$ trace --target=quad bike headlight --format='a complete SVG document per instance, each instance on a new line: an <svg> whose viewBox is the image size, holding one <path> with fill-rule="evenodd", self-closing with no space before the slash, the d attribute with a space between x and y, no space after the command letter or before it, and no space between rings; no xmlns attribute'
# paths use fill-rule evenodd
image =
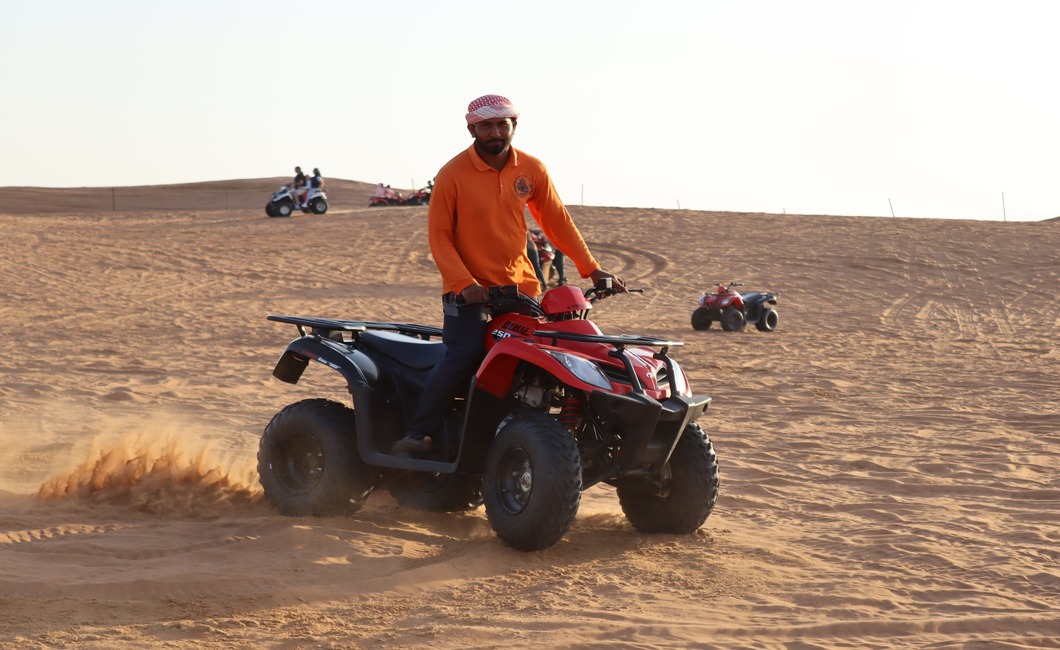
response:
<svg viewBox="0 0 1060 650"><path fill-rule="evenodd" d="M586 383L605 390L611 390L611 383L597 364L578 356L560 352L548 351L550 355L566 367L578 379Z"/></svg>

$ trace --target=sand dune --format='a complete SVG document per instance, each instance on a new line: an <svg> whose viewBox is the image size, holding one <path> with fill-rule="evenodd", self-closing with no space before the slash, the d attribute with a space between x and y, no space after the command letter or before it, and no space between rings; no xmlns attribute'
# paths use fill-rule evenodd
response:
<svg viewBox="0 0 1060 650"><path fill-rule="evenodd" d="M659 648L1060 648L1060 300L1060 224L753 214L577 207L570 208L598 259L646 293L610 299L593 312L603 330L680 338L687 343L675 355L713 404L700 422L711 434L721 463L722 493L713 515L694 536L640 535L625 521L611 488L590 488L572 528L556 546L539 553L514 552L495 538L482 510L449 516L401 508L387 493L374 494L360 512L348 518L287 518L265 504L254 471L257 440L272 413L310 395L349 401L339 376L314 368L297 387L274 380L270 370L295 328L264 320L267 313L438 323L438 277L425 244L425 207L367 208L371 184L331 180L332 208L326 215L268 219L262 207L279 178L180 186L59 190L0 187L0 320L10 346L0 365L0 648L477 648L498 647ZM777 332L693 331L688 320L700 293L718 280L781 292Z"/></svg>

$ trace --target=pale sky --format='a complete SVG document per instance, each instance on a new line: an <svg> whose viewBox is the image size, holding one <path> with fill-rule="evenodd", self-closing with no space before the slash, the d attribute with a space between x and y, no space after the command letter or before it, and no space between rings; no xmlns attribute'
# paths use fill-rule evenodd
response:
<svg viewBox="0 0 1060 650"><path fill-rule="evenodd" d="M573 205L817 214L990 219L1032 221L1060 216L1060 4L1052 0L536 0L521 2L462 0L319 0L301 3L264 0L0 0L0 186L103 187L287 176L296 164L329 177L406 187L421 186L470 142L463 118L468 102L488 92L508 96L522 112L513 145L544 160L563 199Z"/></svg>

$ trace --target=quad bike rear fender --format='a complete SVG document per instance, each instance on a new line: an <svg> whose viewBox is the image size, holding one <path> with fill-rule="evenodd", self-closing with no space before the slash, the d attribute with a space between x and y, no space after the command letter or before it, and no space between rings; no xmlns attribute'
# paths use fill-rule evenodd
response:
<svg viewBox="0 0 1060 650"><path fill-rule="evenodd" d="M374 362L367 356L359 351L315 335L306 335L291 342L280 357L273 371L273 375L286 383L297 384L311 359L341 373L352 387L355 383L365 385L378 379L379 371Z"/></svg>
<svg viewBox="0 0 1060 650"><path fill-rule="evenodd" d="M312 359L338 372L345 378L354 406L358 451L363 460L370 465L434 472L453 473L460 464L459 452L456 460L449 462L394 456L379 450L388 448L391 442L401 437L400 418L393 414L394 404L381 392L374 387L380 376L378 367L372 359L361 351L331 340L314 335L307 335L290 342L272 372L280 380L293 384L298 382Z"/></svg>
<svg viewBox="0 0 1060 650"><path fill-rule="evenodd" d="M744 309L747 323L752 323L757 322L761 317L762 311L768 306L776 307L777 303L777 299L774 294L766 292L750 292L743 295L744 303Z"/></svg>
<svg viewBox="0 0 1060 650"><path fill-rule="evenodd" d="M354 412L358 435L358 448L362 456L370 463L380 455L374 448L373 438L393 439L397 432L384 430L393 419L380 416L381 410L385 409L387 400L373 386L379 379L379 368L372 359L361 351L331 340L314 335L307 335L291 342L279 359L273 372L275 377L288 383L297 384L311 359L339 372L345 379L355 407Z"/></svg>

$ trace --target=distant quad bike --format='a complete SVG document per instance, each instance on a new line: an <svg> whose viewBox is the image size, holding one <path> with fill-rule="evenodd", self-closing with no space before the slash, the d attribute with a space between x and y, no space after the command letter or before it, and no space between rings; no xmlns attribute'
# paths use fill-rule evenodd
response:
<svg viewBox="0 0 1060 650"><path fill-rule="evenodd" d="M691 320L692 327L697 330L708 330L714 321L719 321L723 330L734 332L741 331L748 323L753 323L759 331L770 332L776 329L779 319L776 309L778 293L764 292L753 292L739 293L733 288L742 285L736 282L730 282L728 286L718 281L715 293L704 292L698 301L699 307L692 313Z"/></svg>
<svg viewBox="0 0 1060 650"><path fill-rule="evenodd" d="M432 191L432 186L430 185L413 192L405 199L405 205L427 205L429 204Z"/></svg>
<svg viewBox="0 0 1060 650"><path fill-rule="evenodd" d="M398 196L389 197L383 196L374 196L370 198L369 207L385 207L397 205L405 205L405 198Z"/></svg>
<svg viewBox="0 0 1060 650"><path fill-rule="evenodd" d="M390 453L393 443L401 438L433 366L446 354L440 328L413 324L270 315L269 320L296 325L300 335L286 347L272 374L281 380L295 385L312 360L342 374L352 398L352 407L329 399L304 399L282 409L265 428L258 451L258 473L267 500L283 514L295 516L336 516L355 512L376 488L389 490L402 505L437 511L471 510L483 504L492 529L506 544L523 551L545 550L563 537L576 517L582 491L601 482L614 486L624 515L640 532L689 534L701 527L714 508L719 488L719 470L713 444L696 422L712 400L692 393L686 375L668 353L682 342L645 336L604 334L585 316L595 302L616 293L607 280L584 292L571 285L550 289L539 303L513 286L491 287L485 358L466 389L454 401L429 453L414 455Z"/></svg>
<svg viewBox="0 0 1060 650"><path fill-rule="evenodd" d="M266 213L269 217L289 217L295 209L299 209L303 212L321 215L328 211L328 201L326 193L322 188L309 188L305 208L298 208L303 190L300 188L296 190L290 185L282 185L272 196L265 207Z"/></svg>

